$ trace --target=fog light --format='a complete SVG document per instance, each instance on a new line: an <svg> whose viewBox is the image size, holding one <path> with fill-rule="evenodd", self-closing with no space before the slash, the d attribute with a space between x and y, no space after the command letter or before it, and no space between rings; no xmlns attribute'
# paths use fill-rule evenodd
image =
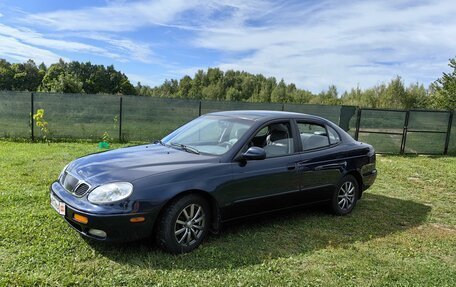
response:
<svg viewBox="0 0 456 287"><path fill-rule="evenodd" d="M93 229L89 229L88 233L92 235L97 237L106 238L107 235L106 232L102 231L103 230Z"/></svg>
<svg viewBox="0 0 456 287"><path fill-rule="evenodd" d="M134 218L130 218L130 222L134 223L143 222L145 221L145 218L143 217L132 217Z"/></svg>
<svg viewBox="0 0 456 287"><path fill-rule="evenodd" d="M88 222L88 218L85 216L80 215L75 213L73 216L73 219L78 222L83 224L87 224Z"/></svg>

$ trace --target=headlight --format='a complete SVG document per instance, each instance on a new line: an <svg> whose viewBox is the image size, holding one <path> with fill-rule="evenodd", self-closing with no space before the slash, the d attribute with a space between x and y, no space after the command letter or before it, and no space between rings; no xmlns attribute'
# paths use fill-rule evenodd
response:
<svg viewBox="0 0 456 287"><path fill-rule="evenodd" d="M110 203L122 200L130 196L133 190L133 184L126 182L115 182L117 183L112 183L99 186L89 193L88 198L89 201L96 204Z"/></svg>

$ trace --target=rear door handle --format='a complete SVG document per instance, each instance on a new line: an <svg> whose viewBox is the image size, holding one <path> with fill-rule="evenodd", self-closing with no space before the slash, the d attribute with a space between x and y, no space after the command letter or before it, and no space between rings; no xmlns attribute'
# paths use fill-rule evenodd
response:
<svg viewBox="0 0 456 287"><path fill-rule="evenodd" d="M330 164L322 165L316 167L315 170L336 169L334 168L345 168L347 166L347 162L345 161L341 162L335 163Z"/></svg>

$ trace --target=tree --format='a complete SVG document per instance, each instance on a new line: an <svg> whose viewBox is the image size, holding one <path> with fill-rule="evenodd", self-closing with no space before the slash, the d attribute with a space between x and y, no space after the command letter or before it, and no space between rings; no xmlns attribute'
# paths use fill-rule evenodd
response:
<svg viewBox="0 0 456 287"><path fill-rule="evenodd" d="M271 77L262 82L261 85L258 98L258 102L271 102L271 96L272 92L275 88L277 86L276 79L273 77Z"/></svg>
<svg viewBox="0 0 456 287"><path fill-rule="evenodd" d="M396 78L392 79L380 97L380 107L387 108L404 109L407 95L404 84L400 76L396 76Z"/></svg>
<svg viewBox="0 0 456 287"><path fill-rule="evenodd" d="M4 59L0 59L0 90L12 90L13 88L14 77L14 73L12 69L11 68L11 64L5 60Z"/></svg>
<svg viewBox="0 0 456 287"><path fill-rule="evenodd" d="M12 89L20 91L34 91L38 90L38 88L42 80L42 77L38 69L38 68L33 60L29 60L25 63L15 63L11 65L11 68L13 75Z"/></svg>
<svg viewBox="0 0 456 287"><path fill-rule="evenodd" d="M285 102L287 101L286 86L283 79L282 78L278 85L274 88L271 94L271 102Z"/></svg>
<svg viewBox="0 0 456 287"><path fill-rule="evenodd" d="M450 73L443 73L443 76L434 82L431 88L434 92L430 100L433 107L437 108L446 109L456 109L456 57L450 60L449 66L454 70Z"/></svg>
<svg viewBox="0 0 456 287"><path fill-rule="evenodd" d="M165 80L165 81L160 88L161 91L160 96L163 97L172 97L177 96L178 92L178 84L177 80L173 80L175 79L171 80Z"/></svg>
<svg viewBox="0 0 456 287"><path fill-rule="evenodd" d="M330 85L327 91L323 91L318 95L320 99L320 104L336 105L340 104L340 101L338 97L338 93L337 89L335 85Z"/></svg>
<svg viewBox="0 0 456 287"><path fill-rule="evenodd" d="M122 80L122 81L120 85L119 93L123 95L136 95L137 93L135 88L126 77Z"/></svg>
<svg viewBox="0 0 456 287"><path fill-rule="evenodd" d="M48 92L64 92L60 90L59 89L60 85L59 84L60 79L60 75L63 75L65 72L65 64L62 59L61 61L60 59L59 63L52 64L47 70L42 80L41 84L39 88L39 91Z"/></svg>
<svg viewBox="0 0 456 287"><path fill-rule="evenodd" d="M221 78L215 83L212 83L207 86L202 88L202 98L204 99L217 100L224 100L225 98L225 94L223 82Z"/></svg>
<svg viewBox="0 0 456 287"><path fill-rule="evenodd" d="M188 94L189 96L189 98L196 99L201 99L202 90L204 78L205 78L205 74L203 70L198 70L193 79L191 87Z"/></svg>
<svg viewBox="0 0 456 287"><path fill-rule="evenodd" d="M48 83L46 91L51 92L74 93L82 93L84 92L83 88L83 84L74 74L68 73L63 73L58 75L57 79L53 79L52 81Z"/></svg>
<svg viewBox="0 0 456 287"><path fill-rule="evenodd" d="M230 101L240 101L242 96L241 92L239 91L234 87L229 87L226 93L226 99Z"/></svg>
<svg viewBox="0 0 456 287"><path fill-rule="evenodd" d="M187 75L186 75L179 81L178 90L178 97L181 98L188 98L189 96L189 92L191 88L192 84L192 78Z"/></svg>
<svg viewBox="0 0 456 287"><path fill-rule="evenodd" d="M429 99L428 94L426 90L422 84L416 83L414 83L409 85L406 90L406 97L403 102L404 106L405 109L418 108L424 108L428 106L429 104Z"/></svg>

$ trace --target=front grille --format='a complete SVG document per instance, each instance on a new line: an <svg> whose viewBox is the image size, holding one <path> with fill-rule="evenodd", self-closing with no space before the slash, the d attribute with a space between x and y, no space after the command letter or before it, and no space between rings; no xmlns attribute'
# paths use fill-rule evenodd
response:
<svg viewBox="0 0 456 287"><path fill-rule="evenodd" d="M65 172L64 173L60 179L60 184L69 192L79 197L81 197L91 188L88 184L74 176L71 173Z"/></svg>
<svg viewBox="0 0 456 287"><path fill-rule="evenodd" d="M74 194L78 196L83 196L89 189L89 185L85 184L86 183L82 183L74 190Z"/></svg>

